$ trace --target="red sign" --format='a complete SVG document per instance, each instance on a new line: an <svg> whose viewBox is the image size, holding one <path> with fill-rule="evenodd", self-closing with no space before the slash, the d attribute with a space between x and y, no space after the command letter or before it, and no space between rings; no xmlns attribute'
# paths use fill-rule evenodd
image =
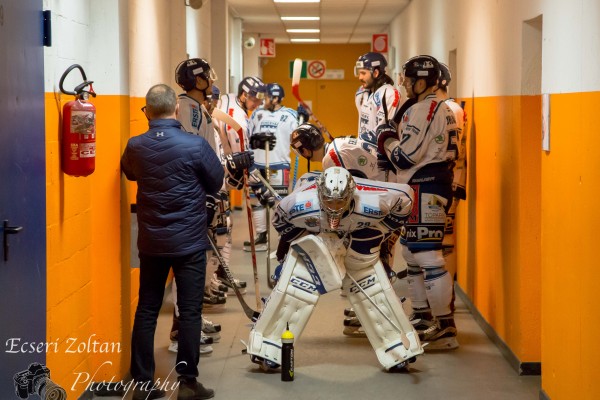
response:
<svg viewBox="0 0 600 400"><path fill-rule="evenodd" d="M261 38L260 41L260 52L259 56L262 57L275 57L275 42L273 38Z"/></svg>
<svg viewBox="0 0 600 400"><path fill-rule="evenodd" d="M372 51L382 53L387 53L388 51L388 35L386 34L373 34L372 37Z"/></svg>

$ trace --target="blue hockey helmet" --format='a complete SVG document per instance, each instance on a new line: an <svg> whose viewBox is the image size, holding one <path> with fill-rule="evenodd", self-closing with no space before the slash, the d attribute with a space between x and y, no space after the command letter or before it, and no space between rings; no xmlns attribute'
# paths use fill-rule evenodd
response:
<svg viewBox="0 0 600 400"><path fill-rule="evenodd" d="M253 97L260 99L263 99L266 91L266 86L260 78L254 76L250 76L245 78L239 83L238 88L238 96L245 92L248 96Z"/></svg>
<svg viewBox="0 0 600 400"><path fill-rule="evenodd" d="M427 55L421 55L410 58L403 66L403 77L407 77L415 80L424 79L428 87L436 86L440 77L440 64L434 57Z"/></svg>
<svg viewBox="0 0 600 400"><path fill-rule="evenodd" d="M217 80L217 75L206 60L198 58L192 58L181 62L176 68L175 77L176 82L183 90L188 91L196 87L196 77L199 76L208 82Z"/></svg>
<svg viewBox="0 0 600 400"><path fill-rule="evenodd" d="M278 98L280 103L282 101L285 95L284 89L277 83L268 83L266 87L266 93L267 97L272 98Z"/></svg>
<svg viewBox="0 0 600 400"><path fill-rule="evenodd" d="M375 52L368 52L368 53L361 55L358 59L355 66L354 71L355 76L358 76L358 71L361 69L367 69L372 72L377 68L380 72L380 76L384 76L387 65L387 61L383 54Z"/></svg>

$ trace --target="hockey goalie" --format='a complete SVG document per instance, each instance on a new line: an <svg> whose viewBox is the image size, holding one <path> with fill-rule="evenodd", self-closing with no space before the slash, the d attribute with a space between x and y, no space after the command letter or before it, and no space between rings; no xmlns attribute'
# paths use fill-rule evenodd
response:
<svg viewBox="0 0 600 400"><path fill-rule="evenodd" d="M267 300L263 311L251 330L247 350L252 360L264 369L278 368L281 364L281 336L288 324L295 337L299 338L320 296L343 287L382 366L389 371L406 369L423 350L417 334L407 317L379 259L379 248L386 235L399 228L412 209L413 192L409 185L353 178L345 168L331 166L322 173L303 176L302 183L278 205L273 222L281 237L277 253L278 259L283 261L278 281Z"/></svg>

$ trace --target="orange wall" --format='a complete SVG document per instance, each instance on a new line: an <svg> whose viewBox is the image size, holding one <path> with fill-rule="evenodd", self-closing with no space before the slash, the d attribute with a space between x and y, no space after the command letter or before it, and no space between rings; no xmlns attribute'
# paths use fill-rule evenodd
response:
<svg viewBox="0 0 600 400"><path fill-rule="evenodd" d="M354 66L359 56L371 50L369 44L349 44L345 45L325 44L297 45L277 44L276 57L265 59L266 63L263 67L263 79L265 83L276 82L283 87L286 95L284 105L295 109L298 103L292 93L289 63L297 58L305 60L325 60L327 69L344 69L344 80L321 80L301 79L299 87L300 95L304 101L312 101L312 110L315 115L333 136L356 135L358 126L358 114L354 100L356 91L360 85L358 78L354 76ZM298 179L307 169L307 163L305 159L299 160ZM310 169L321 169L321 163L313 162ZM292 169L296 154L292 153Z"/></svg>
<svg viewBox="0 0 600 400"><path fill-rule="evenodd" d="M47 354L47 365L52 371L52 378L73 397L83 392L88 384L82 381L88 374L95 375L95 380L108 380L124 376L129 363L129 331L123 324L123 316L130 314L129 300L122 297L129 294L122 288L129 283L121 258L121 220L119 159L121 151L121 134L128 130L129 97L101 95L91 101L97 107L97 155L95 172L87 177L70 177L60 172L59 121L63 105L73 97L64 95L59 99L52 93L45 93L46 114L47 222L47 267L47 338L48 342L59 341L58 350ZM71 353L68 346L69 340L98 342L96 352L90 347ZM109 346L110 352L102 352L101 345Z"/></svg>
<svg viewBox="0 0 600 400"><path fill-rule="evenodd" d="M467 200L460 203L457 215L457 235L458 281L479 311L521 362L541 362L541 332L540 325L541 295L541 215L539 207L541 200L541 101L539 96L507 96L467 99L467 111L469 124L467 128L468 170Z"/></svg>
<svg viewBox="0 0 600 400"><path fill-rule="evenodd" d="M542 388L552 400L569 399L600 399L600 374L597 367L597 356L600 352L600 342L597 337L599 325L597 299L600 292L600 277L595 227L600 226L600 217L595 204L600 194L600 161L594 147L600 134L595 110L600 98L600 92L587 93L555 94L551 96L551 151L542 155L542 238L541 242L543 271L542 335Z"/></svg>

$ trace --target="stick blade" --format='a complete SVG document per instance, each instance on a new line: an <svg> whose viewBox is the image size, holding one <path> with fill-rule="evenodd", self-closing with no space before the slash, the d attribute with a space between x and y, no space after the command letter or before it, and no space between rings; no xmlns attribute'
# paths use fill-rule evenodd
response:
<svg viewBox="0 0 600 400"><path fill-rule="evenodd" d="M302 69L302 59L298 58L297 57L294 61L293 67L292 82L292 86L294 87L298 85L300 81Z"/></svg>

